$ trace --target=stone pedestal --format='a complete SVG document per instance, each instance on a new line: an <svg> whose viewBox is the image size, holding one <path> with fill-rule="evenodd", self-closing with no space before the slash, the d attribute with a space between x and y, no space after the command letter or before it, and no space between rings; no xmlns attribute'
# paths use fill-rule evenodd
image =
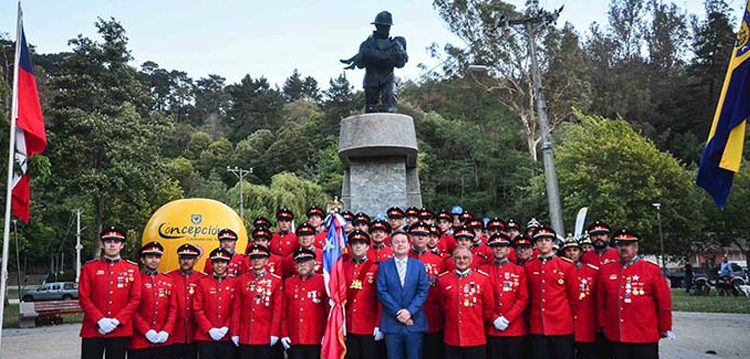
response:
<svg viewBox="0 0 750 359"><path fill-rule="evenodd" d="M390 113L370 113L361 115L351 116L343 120L341 124L339 155L345 170L342 192L342 198L345 208L355 213L364 212L372 216L385 213L387 209L393 206L404 208L411 206L422 207L421 194L416 166L417 158L416 134L413 119L405 115Z"/></svg>

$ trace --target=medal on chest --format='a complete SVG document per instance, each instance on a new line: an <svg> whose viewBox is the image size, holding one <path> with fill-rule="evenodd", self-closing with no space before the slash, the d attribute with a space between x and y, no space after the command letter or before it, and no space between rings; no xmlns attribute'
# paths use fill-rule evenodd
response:
<svg viewBox="0 0 750 359"><path fill-rule="evenodd" d="M479 293L479 288L473 280L472 282L463 284L463 294L464 292L463 301L463 307L473 307L476 305L477 301L476 295Z"/></svg>
<svg viewBox="0 0 750 359"><path fill-rule="evenodd" d="M579 286L579 300L582 300L589 295L590 295L590 279L588 278L581 278Z"/></svg>
<svg viewBox="0 0 750 359"><path fill-rule="evenodd" d="M630 276L628 276L627 278L626 276L625 292L624 299L624 303L632 303L632 299L631 295L632 291L632 286L631 282L632 280Z"/></svg>
<svg viewBox="0 0 750 359"><path fill-rule="evenodd" d="M350 289L358 290L362 290L363 288L363 286L361 280L357 279L354 279L351 284L350 287Z"/></svg>
<svg viewBox="0 0 750 359"><path fill-rule="evenodd" d="M271 280L260 280L258 284L254 286L256 294L255 297L255 304L262 304L267 307L270 306L271 290Z"/></svg>
<svg viewBox="0 0 750 359"><path fill-rule="evenodd" d="M321 300L318 295L318 292L316 291L310 291L308 292L307 293L307 298L311 300L314 304L318 304L322 301Z"/></svg>

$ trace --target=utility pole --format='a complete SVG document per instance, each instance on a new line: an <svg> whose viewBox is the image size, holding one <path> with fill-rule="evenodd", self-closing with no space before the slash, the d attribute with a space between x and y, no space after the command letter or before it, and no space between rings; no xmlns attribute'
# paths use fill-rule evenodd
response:
<svg viewBox="0 0 750 359"><path fill-rule="evenodd" d="M501 24L507 27L519 27L525 30L528 41L533 86L533 90L541 135L541 142L547 193L551 225L559 236L564 236L564 230L560 197L554 159L553 144L550 137L549 122L546 103L542 92L541 73L539 67L536 51L535 33L538 27L545 26L555 22L563 8L562 7L554 12L538 11L535 16L521 19L508 20L504 19Z"/></svg>
<svg viewBox="0 0 750 359"><path fill-rule="evenodd" d="M657 202L653 203L652 202L652 206L656 208L657 214L657 219L659 231L660 245L660 263L663 271L667 268L665 266L664 255L664 245L662 225L660 212L661 204Z"/></svg>
<svg viewBox="0 0 750 359"><path fill-rule="evenodd" d="M244 214L243 181L244 177L248 174L253 174L253 168L247 169L243 169L236 166L233 168L227 166L227 171L233 173L239 180L239 198L240 196L239 204L240 208L239 209L241 219L244 221Z"/></svg>
<svg viewBox="0 0 750 359"><path fill-rule="evenodd" d="M18 295L19 300L23 298L23 295L21 275L20 254L18 236L17 223L17 219L13 219L14 233L16 248L17 275Z"/></svg>
<svg viewBox="0 0 750 359"><path fill-rule="evenodd" d="M81 216L81 210L76 210L76 247L75 245L76 253L76 278L75 283L79 283L81 268L81 252L83 248L81 241L81 230L82 232L80 220Z"/></svg>

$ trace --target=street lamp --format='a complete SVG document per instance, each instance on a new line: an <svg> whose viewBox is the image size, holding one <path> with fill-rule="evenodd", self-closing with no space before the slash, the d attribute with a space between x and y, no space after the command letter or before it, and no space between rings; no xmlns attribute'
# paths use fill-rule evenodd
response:
<svg viewBox="0 0 750 359"><path fill-rule="evenodd" d="M253 174L253 168L247 169L243 169L236 166L232 168L227 166L226 170L234 174L239 180L239 195L240 199L239 203L240 207L240 217L244 220L243 185L243 181L244 177L248 174Z"/></svg>
<svg viewBox="0 0 750 359"><path fill-rule="evenodd" d="M657 219L659 231L660 243L660 258L661 266L663 270L667 267L665 267L664 256L664 246L662 226L660 211L661 205L659 202L655 202L651 205L656 209L657 213Z"/></svg>

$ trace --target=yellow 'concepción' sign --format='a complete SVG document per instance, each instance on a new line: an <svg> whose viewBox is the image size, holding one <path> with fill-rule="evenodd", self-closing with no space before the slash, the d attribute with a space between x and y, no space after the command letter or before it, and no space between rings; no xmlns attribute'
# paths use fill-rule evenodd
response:
<svg viewBox="0 0 750 359"><path fill-rule="evenodd" d="M162 257L159 271L166 272L177 269L179 265L176 251L179 246L185 243L189 243L199 248L201 252L195 270L203 270L205 261L210 251L218 247L217 235L220 230L226 228L234 230L239 237L235 252L244 253L248 241L246 229L241 219L233 209L222 203L212 199L183 199L170 202L158 209L152 216L144 229L141 243L144 244L155 240L164 246L165 252Z"/></svg>

